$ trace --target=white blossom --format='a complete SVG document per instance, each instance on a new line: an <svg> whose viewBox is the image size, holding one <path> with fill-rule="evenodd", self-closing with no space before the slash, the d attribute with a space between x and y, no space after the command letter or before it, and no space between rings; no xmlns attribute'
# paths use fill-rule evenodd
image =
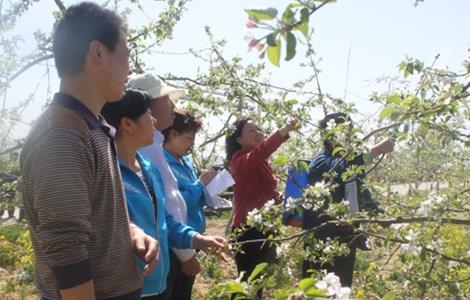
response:
<svg viewBox="0 0 470 300"><path fill-rule="evenodd" d="M308 201L307 201L303 203L303 207L308 210L312 209L313 207L312 203L311 203Z"/></svg>
<svg viewBox="0 0 470 300"><path fill-rule="evenodd" d="M417 212L419 212L417 213L424 216L428 216L432 213L433 209L433 205L432 201L428 200L426 200L421 203L419 208Z"/></svg>
<svg viewBox="0 0 470 300"><path fill-rule="evenodd" d="M330 194L330 190L327 185L323 182L316 182L314 186L314 193L316 197L321 197L322 195L325 196L329 196Z"/></svg>
<svg viewBox="0 0 470 300"><path fill-rule="evenodd" d="M351 289L348 287L342 287L340 281L339 277L337 276L333 273L329 273L323 277L321 281L317 281L316 286L320 289L325 290L330 297L334 296L334 299L343 300L348 300L351 292Z"/></svg>
<svg viewBox="0 0 470 300"><path fill-rule="evenodd" d="M287 243L283 243L276 248L276 252L277 256L280 256L284 254L289 248L289 244Z"/></svg>
<svg viewBox="0 0 470 300"><path fill-rule="evenodd" d="M372 238L368 237L365 243L367 247L367 248L372 249L374 245L374 240Z"/></svg>
<svg viewBox="0 0 470 300"><path fill-rule="evenodd" d="M400 250L405 253L409 253L413 255L414 256L418 256L420 253L422 249L422 247L414 244L409 243L407 244L403 244L400 246Z"/></svg>
<svg viewBox="0 0 470 300"><path fill-rule="evenodd" d="M393 224L389 227L394 230L399 230L399 229L408 227L408 224Z"/></svg>
<svg viewBox="0 0 470 300"><path fill-rule="evenodd" d="M406 240L410 241L414 241L418 235L415 231L411 230L410 230L405 238Z"/></svg>
<svg viewBox="0 0 470 300"><path fill-rule="evenodd" d="M248 211L247 217L247 221L250 223L260 223L262 222L262 218L259 210L255 208L249 212Z"/></svg>
<svg viewBox="0 0 470 300"><path fill-rule="evenodd" d="M294 198L290 197L288 199L287 197L286 203L285 205L287 209L289 209L293 208L297 206L296 201Z"/></svg>
<svg viewBox="0 0 470 300"><path fill-rule="evenodd" d="M274 204L275 204L274 200L270 200L267 202L266 203L263 208L265 211L269 211L274 208Z"/></svg>
<svg viewBox="0 0 470 300"><path fill-rule="evenodd" d="M420 204L420 208L418 209L418 213L424 216L429 216L436 207L440 206L447 200L445 196L434 193L430 193L427 199Z"/></svg>
<svg viewBox="0 0 470 300"><path fill-rule="evenodd" d="M326 129L329 131L330 131L336 127L336 123L334 119L330 119L327 123Z"/></svg>

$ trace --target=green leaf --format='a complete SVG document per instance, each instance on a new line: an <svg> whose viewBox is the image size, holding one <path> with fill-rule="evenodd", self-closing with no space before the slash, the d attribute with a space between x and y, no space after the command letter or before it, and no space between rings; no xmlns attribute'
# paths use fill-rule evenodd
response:
<svg viewBox="0 0 470 300"><path fill-rule="evenodd" d="M303 8L302 10L301 8L300 14L301 18L299 19L303 22L307 22L308 23L310 15L310 12L308 8Z"/></svg>
<svg viewBox="0 0 470 300"><path fill-rule="evenodd" d="M309 25L307 20L306 22L300 23L300 24L295 26L295 29L300 31L305 37L308 37L309 31Z"/></svg>
<svg viewBox="0 0 470 300"><path fill-rule="evenodd" d="M291 105L295 105L298 104L298 100L296 99L291 99L286 102L287 104L293 106Z"/></svg>
<svg viewBox="0 0 470 300"><path fill-rule="evenodd" d="M256 20L270 20L274 19L277 15L278 12L276 8L269 7L265 9L247 9L245 10L249 16Z"/></svg>
<svg viewBox="0 0 470 300"><path fill-rule="evenodd" d="M315 278L304 278L306 279L302 279L299 283L299 287L304 291L312 287L315 287L315 285L317 281Z"/></svg>
<svg viewBox="0 0 470 300"><path fill-rule="evenodd" d="M308 172L309 172L309 164L308 166L307 162L303 161L298 161L297 165L297 169L301 171Z"/></svg>
<svg viewBox="0 0 470 300"><path fill-rule="evenodd" d="M288 291L284 290L276 290L274 293L274 299L277 300L284 300L288 299L289 295L290 295Z"/></svg>
<svg viewBox="0 0 470 300"><path fill-rule="evenodd" d="M278 66L279 66L280 57L281 51L281 41L282 40L278 39L276 41L276 46L268 46L267 49L267 56L269 60L273 65Z"/></svg>
<svg viewBox="0 0 470 300"><path fill-rule="evenodd" d="M391 118L392 114L396 112L396 109L392 107L386 107L380 112L379 116L381 119L390 118Z"/></svg>
<svg viewBox="0 0 470 300"><path fill-rule="evenodd" d="M397 94L394 94L387 97L387 102L390 103L396 104L399 105L401 101L401 97Z"/></svg>
<svg viewBox="0 0 470 300"><path fill-rule="evenodd" d="M327 297L327 293L325 291L315 288L311 288L304 292L304 293L309 296L318 297Z"/></svg>
<svg viewBox="0 0 470 300"><path fill-rule="evenodd" d="M250 275L248 279L248 282L252 282L267 266L269 264L265 263L261 263L257 265Z"/></svg>
<svg viewBox="0 0 470 300"><path fill-rule="evenodd" d="M243 286L240 282L233 281L226 284L227 290L230 294L234 294L239 293L246 294L245 290Z"/></svg>
<svg viewBox="0 0 470 300"><path fill-rule="evenodd" d="M290 24L295 23L295 13L288 7L287 7L283 14L282 19L282 21L286 24Z"/></svg>
<svg viewBox="0 0 470 300"><path fill-rule="evenodd" d="M383 300L394 300L396 297L396 293L392 291L390 292L385 295L384 296L382 299Z"/></svg>
<svg viewBox="0 0 470 300"><path fill-rule="evenodd" d="M296 53L296 39L295 35L291 32L288 32L286 38L286 55L285 60L288 61L295 57Z"/></svg>
<svg viewBox="0 0 470 300"><path fill-rule="evenodd" d="M286 155L282 154L280 154L273 162L273 164L278 166L282 166L286 164L287 164L287 159Z"/></svg>
<svg viewBox="0 0 470 300"><path fill-rule="evenodd" d="M325 297L327 296L326 292L319 289L315 286L317 280L313 278L305 278L307 279L302 279L299 283L300 288L306 295L311 296L321 297Z"/></svg>
<svg viewBox="0 0 470 300"><path fill-rule="evenodd" d="M299 2L293 2L289 4L288 7L292 7L292 8L296 7L300 7L304 5L303 4Z"/></svg>
<svg viewBox="0 0 470 300"><path fill-rule="evenodd" d="M344 152L345 150L345 148L344 147L336 146L332 152L332 154L333 156L337 154L337 153Z"/></svg>
<svg viewBox="0 0 470 300"><path fill-rule="evenodd" d="M276 32L272 32L274 33L269 34L266 38L267 45L273 47L277 46L276 45L276 37L277 33Z"/></svg>

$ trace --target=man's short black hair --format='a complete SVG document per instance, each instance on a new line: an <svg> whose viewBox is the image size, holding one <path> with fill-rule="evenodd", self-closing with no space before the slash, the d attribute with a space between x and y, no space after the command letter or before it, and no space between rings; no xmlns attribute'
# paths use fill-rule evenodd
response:
<svg viewBox="0 0 470 300"><path fill-rule="evenodd" d="M118 44L121 32L127 32L126 25L122 18L112 11L104 8L92 2L84 2L79 4L71 6L66 10L63 16L56 25L53 37L53 50L55 62L59 77L68 74L72 75L80 73L84 68L86 57L90 43L95 40L101 42L109 50L113 52Z"/></svg>
<svg viewBox="0 0 470 300"><path fill-rule="evenodd" d="M334 120L334 121L336 125L345 123L351 121L351 118L346 114L342 112L336 112L328 115L323 119L319 122L319 128L321 129L322 135L323 136L328 126L328 122L332 120ZM323 141L324 147L329 151L333 151L333 146L331 142L328 138L324 138Z"/></svg>

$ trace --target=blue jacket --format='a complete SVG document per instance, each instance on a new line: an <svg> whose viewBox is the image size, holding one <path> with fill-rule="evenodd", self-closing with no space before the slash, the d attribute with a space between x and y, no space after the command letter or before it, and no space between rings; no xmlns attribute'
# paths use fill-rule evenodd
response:
<svg viewBox="0 0 470 300"><path fill-rule="evenodd" d="M192 240L197 233L190 227L182 224L175 221L172 216L165 211L165 203L164 190L160 173L149 161L137 153L136 157L141 167L143 175L156 197L157 214L155 214L154 207L155 203L138 175L132 170L120 159L119 164L122 175L126 197L128 212L131 221L142 229L147 234L159 241L160 249L160 257L154 272L148 276L144 276L144 283L142 291L142 296L148 296L162 293L166 288L167 284L166 280L170 269L169 247L180 248L191 248ZM138 258L139 265L142 269L145 263Z"/></svg>
<svg viewBox="0 0 470 300"><path fill-rule="evenodd" d="M192 164L187 156L183 156L181 160L183 164L164 148L164 153L171 169L177 180L179 190L185 201L187 207L188 225L195 229L198 233L204 233L206 226L205 216L203 208L206 204L206 193L204 184L200 182Z"/></svg>
<svg viewBox="0 0 470 300"><path fill-rule="evenodd" d="M313 185L317 182L329 180L324 175L333 170L335 173L333 180L336 186L332 193L332 200L337 203L343 200L345 196L345 183L341 176L347 169L350 165L364 165L364 156L360 154L350 161L337 157L333 156L331 151L325 149L322 153L316 156L311 162L308 178L309 184ZM360 209L363 210L378 211L378 203L372 199L371 195L369 190L362 187L362 183L364 179L364 174L358 174L355 180L359 190L358 200ZM304 210L304 229L313 228L332 219L328 216L323 214L321 210L313 212L314 211ZM332 226L331 227L327 226L324 230L321 230L315 235L320 236L333 236L337 229ZM328 207L326 203L324 208Z"/></svg>

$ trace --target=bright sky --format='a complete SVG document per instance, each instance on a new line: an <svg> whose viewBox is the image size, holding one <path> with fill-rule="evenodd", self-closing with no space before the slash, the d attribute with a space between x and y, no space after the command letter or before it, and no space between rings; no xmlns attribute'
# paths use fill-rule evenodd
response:
<svg viewBox="0 0 470 300"><path fill-rule="evenodd" d="M346 84L348 54L350 49L349 79L347 85L346 101L355 102L362 115L374 114L377 108L364 101L375 90L382 91L383 86L370 85L377 77L397 75L397 64L408 55L422 60L429 66L437 54L442 55L436 63L438 67L447 66L454 70L459 70L470 46L470 20L468 16L470 9L470 0L441 1L426 0L416 8L413 0L338 0L337 3L327 5L311 17L311 25L315 29L313 42L317 55L322 59L318 67L322 70L320 78L323 91L338 97L343 97ZM247 18L244 8L274 6L281 12L290 1L258 0L245 1L223 0L193 0L179 23L175 27L173 40L165 42L162 47L157 48L147 63L158 74L172 73L176 75L194 77L198 69L198 62L190 55L169 55L158 52L168 52L185 53L190 48L199 49L206 48L209 43L203 27L209 25L217 39L225 39L227 43L225 54L228 58L238 54L247 63L260 62L255 52L248 52L243 38L249 31L245 26ZM49 61L51 77L45 76L46 64L33 68L15 81L8 93L8 106L18 103L37 90L34 100L23 112L24 120L28 124L40 113L46 97L48 81L51 85L50 94L58 89L58 81L53 68L53 61ZM33 32L39 28L47 33L51 32L53 1L40 1L24 17L13 33L23 35L24 43L20 49L21 53L30 53L34 48ZM271 82L275 85L290 87L291 83L303 78L306 70L298 66L303 57L304 48L298 48L296 58L289 62L282 61L280 68L272 66L268 63L267 72L271 74ZM145 13L138 12L128 21L131 26L147 21L150 16L158 16L162 2L141 1L146 9ZM15 129L15 137L25 136L29 126L23 125ZM256 35L264 35L263 31L250 30ZM68 5L79 1L64 1Z"/></svg>

